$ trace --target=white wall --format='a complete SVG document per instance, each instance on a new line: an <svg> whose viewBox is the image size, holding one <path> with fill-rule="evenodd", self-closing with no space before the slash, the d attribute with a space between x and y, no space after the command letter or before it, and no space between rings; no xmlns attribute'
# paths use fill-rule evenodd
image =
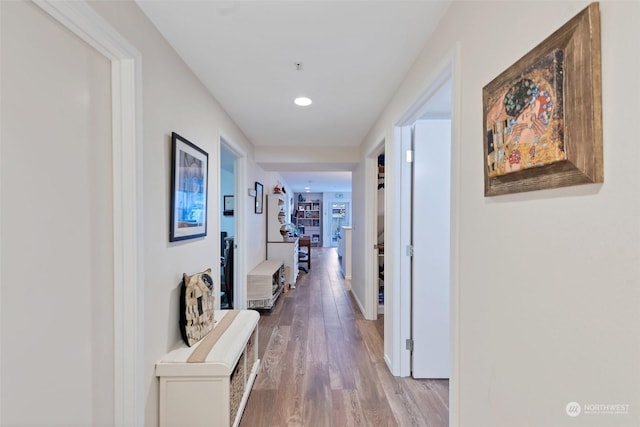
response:
<svg viewBox="0 0 640 427"><path fill-rule="evenodd" d="M250 201L248 205L248 216L250 219L247 229L247 237L246 248L249 255L247 263L247 271L251 270L261 262L266 260L266 229L267 213L266 196L273 193L273 189L277 184L288 188L288 185L277 172L264 171L258 166L253 164L247 168L248 172L247 182L252 189L256 181L263 184L263 214L254 214L254 206L255 198L247 196L248 189L244 192L244 196L249 197Z"/></svg>
<svg viewBox="0 0 640 427"><path fill-rule="evenodd" d="M352 172L352 213L352 278L351 280L352 292L361 310L364 311L366 303L366 295L368 288L366 285L368 277L365 270L365 255L370 253L359 248L365 248L365 234L367 229L365 226L365 191L364 191L366 179L365 168L365 163L361 162Z"/></svg>
<svg viewBox="0 0 640 427"><path fill-rule="evenodd" d="M482 87L580 11L588 2L518 2L454 2L367 139L362 153L378 143L378 135L390 132L389 128L424 90L458 40L461 47L461 94L459 138L459 158L453 159L453 172L458 174L460 206L458 256L460 345L458 382L450 385L460 393L451 408L460 426L483 427L542 426L640 426L640 286L640 226L640 171L636 166L640 153L635 122L640 114L639 51L635 46L640 42L640 3L610 1L600 2L602 22L602 69L605 183L598 185L587 185L490 198L483 197L482 140ZM611 403L630 404L630 415L581 415L576 420L566 416L565 405L572 400L581 403ZM354 175L354 195L362 183L359 172Z"/></svg>
<svg viewBox="0 0 640 427"><path fill-rule="evenodd" d="M217 217L220 207L217 193L218 145L221 134L248 153L248 169L261 173L252 160L252 145L161 36L133 2L90 2L91 6L125 37L142 55L143 162L144 220L144 268L146 276L144 286L145 303L144 350L146 405L145 423L149 426L157 426L157 381L154 375L154 364L168 350L180 342L177 320L178 300L178 285L184 272L193 273L209 267L218 268L219 232ZM170 135L173 130L209 153L209 183L208 234L205 238L173 243L168 242L169 220L168 216L170 175ZM261 227L259 216L247 215L247 229ZM261 254L247 249L247 265L253 265Z"/></svg>
<svg viewBox="0 0 640 427"><path fill-rule="evenodd" d="M111 113L110 62L47 15L31 2L1 2L1 99L2 119L0 155L2 221L0 226L1 240L1 361L0 402L2 409L0 425L113 425L114 390L113 309L113 251L111 162Z"/></svg>

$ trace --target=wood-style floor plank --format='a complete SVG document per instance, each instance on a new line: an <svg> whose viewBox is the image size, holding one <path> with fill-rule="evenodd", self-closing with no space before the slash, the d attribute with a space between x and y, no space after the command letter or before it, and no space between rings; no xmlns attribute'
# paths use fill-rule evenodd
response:
<svg viewBox="0 0 640 427"><path fill-rule="evenodd" d="M296 288L282 294L271 310L261 312L258 349L262 363L241 422L241 427L269 426L332 427L350 427L409 426L448 427L448 380L419 380L391 376L383 358L383 315L376 321L365 320L360 311L340 272L336 250L329 248L312 248L312 269L307 273L300 272Z"/></svg>
<svg viewBox="0 0 640 427"><path fill-rule="evenodd" d="M271 390L257 390L254 388L251 393L246 407L252 407L252 411L244 411L241 422L241 426L262 427L271 427L275 425L271 423L272 410L276 402L277 395Z"/></svg>
<svg viewBox="0 0 640 427"><path fill-rule="evenodd" d="M366 425L364 415L360 405L360 401L355 390L333 390L332 393L334 407L333 420L333 426L362 426Z"/></svg>
<svg viewBox="0 0 640 427"><path fill-rule="evenodd" d="M278 389L282 372L285 367L282 363L289 340L291 326L277 326L273 331L266 351L261 359L261 370L255 381L253 388L255 390L271 390Z"/></svg>
<svg viewBox="0 0 640 427"><path fill-rule="evenodd" d="M405 426L419 426L428 427L432 425L424 423L424 415L411 398L413 397L404 386L402 382L398 381L391 374L386 366L382 363L375 363L376 370L386 396L393 413L398 421L398 425Z"/></svg>

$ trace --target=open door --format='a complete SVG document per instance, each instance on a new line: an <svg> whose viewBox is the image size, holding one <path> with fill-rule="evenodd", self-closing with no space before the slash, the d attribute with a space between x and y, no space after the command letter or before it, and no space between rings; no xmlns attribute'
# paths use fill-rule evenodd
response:
<svg viewBox="0 0 640 427"><path fill-rule="evenodd" d="M451 167L451 120L419 120L413 126L413 169L412 240L413 253L412 266L412 377L417 378L449 378L450 366L450 301L450 243L451 227L450 223Z"/></svg>
<svg viewBox="0 0 640 427"><path fill-rule="evenodd" d="M391 280L389 292L389 300L385 302L385 334L384 339L385 361L394 375L445 379L441 383L449 388L449 423L453 426L459 425L458 398L459 394L459 284L460 176L460 47L457 43L444 62L439 72L434 74L416 100L395 123L393 139L387 158L388 172L393 171L389 184L387 215L387 262ZM442 294L443 287L436 289L430 287L436 282L433 276L435 258L429 256L447 255L444 262L447 287L446 294ZM446 237L439 236L443 244L436 245L438 230L423 228L436 223L437 212L431 212L438 205L444 208L439 213L448 219ZM445 121L442 138L429 136L425 143L420 136L426 133L421 122L427 120L433 127L438 120ZM428 191L438 190L438 183L447 187L440 199L429 197Z"/></svg>

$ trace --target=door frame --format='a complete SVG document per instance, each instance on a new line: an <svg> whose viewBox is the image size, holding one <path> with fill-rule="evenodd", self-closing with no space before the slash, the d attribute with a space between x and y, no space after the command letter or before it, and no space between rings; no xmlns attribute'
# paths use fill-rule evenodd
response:
<svg viewBox="0 0 640 427"><path fill-rule="evenodd" d="M365 160L365 204L367 207L366 212L370 214L370 220L365 223L369 226L365 234L365 240L366 256L364 257L365 279L368 285L364 288L369 290L365 292L364 309L360 307L367 320L376 320L378 316L378 274L377 270L378 256L378 250L373 248L377 243L377 173L378 169L377 164L379 154L386 152L386 142L388 138L382 136L378 138L379 143L374 146L367 154Z"/></svg>
<svg viewBox="0 0 640 427"><path fill-rule="evenodd" d="M224 131L220 131L218 141L218 163L220 158L220 149L223 146L235 156L234 181L234 249L234 298L233 305L234 309L246 309L247 298L246 283L246 250L238 250L238 248L243 248L247 243L247 238L246 234L247 226L246 222L247 218L246 214L247 210L247 197L243 197L246 187L247 155L243 148L226 135ZM218 164L218 194L220 194L220 164ZM220 217L222 210L218 208L218 225L220 222Z"/></svg>
<svg viewBox="0 0 640 427"><path fill-rule="evenodd" d="M34 0L35 4L89 45L96 49L111 62L112 120L112 149L113 221L114 365L114 426L144 425L144 338L143 285L144 281L143 248L143 195L142 132L141 54L85 1L47 0Z"/></svg>
<svg viewBox="0 0 640 427"><path fill-rule="evenodd" d="M398 171L398 179L394 184L393 191L399 191L405 185L410 184L411 175L407 170L404 154L410 145L411 125L423 115L425 107L429 100L448 79L452 81L451 126L451 185L450 286L450 362L451 372L449 386L449 425L453 427L459 426L459 355L460 341L459 320L460 314L459 267L460 263L459 248L460 213L460 146L461 106L460 99L461 89L460 44L456 43L448 54L426 82L425 88L412 105L394 122L392 156L394 170ZM398 238L393 240L391 249L394 256L391 263L399 268L394 268L392 281L395 285L391 289L391 300L395 302L388 316L385 300L385 359L387 359L387 349L391 350L389 367L395 376L409 376L411 372L411 362L410 353L406 348L406 343L411 337L411 311L405 308L411 307L410 257L406 255L406 247L411 244L411 201L409 196L399 199L399 205L394 211L397 219L394 224L399 225ZM394 341L387 345L386 339ZM392 333L389 337L387 330Z"/></svg>

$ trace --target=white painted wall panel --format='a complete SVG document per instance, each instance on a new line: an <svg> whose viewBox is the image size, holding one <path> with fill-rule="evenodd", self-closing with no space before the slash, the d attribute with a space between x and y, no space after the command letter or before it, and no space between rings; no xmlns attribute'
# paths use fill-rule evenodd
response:
<svg viewBox="0 0 640 427"><path fill-rule="evenodd" d="M1 389L2 425L113 425L113 275L111 159L111 94L109 61L71 33L30 2L1 2L2 98L1 161L2 251L1 302L2 374Z"/></svg>
<svg viewBox="0 0 640 427"><path fill-rule="evenodd" d="M460 123L457 153L452 165L459 182L459 248L458 267L460 343L459 376L451 385L459 393L452 405L454 425L466 427L565 426L578 422L582 426L640 426L640 394L640 288L640 226L640 170L636 167L640 152L635 124L640 113L639 49L631 48L640 42L640 2L601 1L604 152L604 183L490 198L483 197L482 142L482 87L587 6L589 2L454 2L388 106L366 138L363 153L377 144L379 135L398 119L424 90L457 41L461 47L461 74ZM568 418L564 407L570 402L630 404L629 415L582 415L577 419Z"/></svg>

